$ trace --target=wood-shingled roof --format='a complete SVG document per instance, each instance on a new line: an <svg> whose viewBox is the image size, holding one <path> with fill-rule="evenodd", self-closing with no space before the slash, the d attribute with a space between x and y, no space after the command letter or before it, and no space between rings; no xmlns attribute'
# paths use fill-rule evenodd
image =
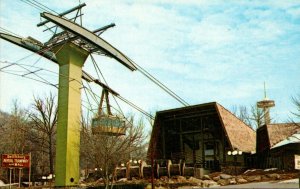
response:
<svg viewBox="0 0 300 189"><path fill-rule="evenodd" d="M238 118L229 111L219 104L217 102L216 105L220 118L221 121L224 127L230 143L231 143L232 148L235 149L242 150L240 151L251 153L249 152L255 151L256 145L256 135L255 131Z"/></svg>
<svg viewBox="0 0 300 189"><path fill-rule="evenodd" d="M293 123L278 123L274 124L270 124L266 125L267 128L270 145L270 147L272 147L276 144L285 139L298 132L300 132L300 128L299 124Z"/></svg>

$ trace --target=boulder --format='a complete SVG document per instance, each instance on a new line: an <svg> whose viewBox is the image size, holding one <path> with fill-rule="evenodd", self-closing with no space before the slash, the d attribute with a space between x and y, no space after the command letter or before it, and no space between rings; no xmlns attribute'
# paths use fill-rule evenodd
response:
<svg viewBox="0 0 300 189"><path fill-rule="evenodd" d="M264 169L264 172L275 171L279 169L277 168L271 168L267 169Z"/></svg>
<svg viewBox="0 0 300 189"><path fill-rule="evenodd" d="M205 180L210 180L212 179L208 176L210 175L204 175L202 179Z"/></svg>
<svg viewBox="0 0 300 189"><path fill-rule="evenodd" d="M117 181L118 182L126 182L127 180L127 178L122 178Z"/></svg>
<svg viewBox="0 0 300 189"><path fill-rule="evenodd" d="M212 180L203 180L202 183L202 185L201 185L203 188L214 187L218 185L218 183Z"/></svg>
<svg viewBox="0 0 300 189"><path fill-rule="evenodd" d="M230 183L228 179L220 179L217 183L222 186L229 185Z"/></svg>
<svg viewBox="0 0 300 189"><path fill-rule="evenodd" d="M182 183L182 182L186 182L186 178L182 176L177 176L177 182Z"/></svg>
<svg viewBox="0 0 300 189"><path fill-rule="evenodd" d="M250 176L246 177L246 180L249 182L256 182L261 181L261 176L257 175L255 176Z"/></svg>
<svg viewBox="0 0 300 189"><path fill-rule="evenodd" d="M211 179L215 181L216 181L216 182L220 180L220 176L216 176Z"/></svg>
<svg viewBox="0 0 300 189"><path fill-rule="evenodd" d="M267 177L273 179L271 180L276 180L280 179L280 175L276 173L271 173L273 174L266 174Z"/></svg>
<svg viewBox="0 0 300 189"><path fill-rule="evenodd" d="M166 176L161 176L160 179L162 181L167 181L169 178Z"/></svg>
<svg viewBox="0 0 300 189"><path fill-rule="evenodd" d="M232 179L228 179L229 183L232 184L237 184L236 179L234 178L230 178Z"/></svg>
<svg viewBox="0 0 300 189"><path fill-rule="evenodd" d="M223 179L231 179L233 177L231 175L225 174L220 174L220 178Z"/></svg>
<svg viewBox="0 0 300 189"><path fill-rule="evenodd" d="M236 179L237 183L242 184L249 182L245 179L243 178L238 178Z"/></svg>
<svg viewBox="0 0 300 189"><path fill-rule="evenodd" d="M202 184L202 180L192 177L190 177L187 181L191 183L198 184L196 185L201 185Z"/></svg>

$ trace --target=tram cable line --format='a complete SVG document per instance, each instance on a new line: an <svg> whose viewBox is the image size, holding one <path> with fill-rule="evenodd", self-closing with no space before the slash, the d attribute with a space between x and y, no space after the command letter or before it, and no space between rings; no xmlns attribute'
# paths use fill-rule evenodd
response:
<svg viewBox="0 0 300 189"><path fill-rule="evenodd" d="M95 69L97 73L99 79L100 81L100 78L98 72L98 70L101 75L106 85L109 86L107 82L104 77L103 72L102 74L101 70L95 60L93 56L91 55L90 55ZM124 114L120 106L115 98L114 94L113 97L113 98L118 107L122 113L124 116Z"/></svg>
<svg viewBox="0 0 300 189"><path fill-rule="evenodd" d="M121 100L135 109L139 111L139 112L152 119L154 119L154 117L149 113L145 111L141 108L137 106L133 103L123 97L119 95L111 94ZM100 99L100 96L90 89L86 87L83 88L85 88L92 93L98 98Z"/></svg>
<svg viewBox="0 0 300 189"><path fill-rule="evenodd" d="M168 87L160 81L147 71L135 62L134 61L130 59L131 62L138 68L137 70L146 77L163 90L175 99L184 106L188 106L189 104L183 99ZM59 15L60 14L54 11L50 8L42 4L37 2L37 3L55 13ZM30 1L30 0L25 0L27 1L31 2ZM91 56L93 61L94 58ZM31 0L35 2L37 1L33 0Z"/></svg>
<svg viewBox="0 0 300 189"><path fill-rule="evenodd" d="M21 38L25 38L24 37L11 31L4 28L0 26L0 30L4 31L3 32L8 34L12 34Z"/></svg>
<svg viewBox="0 0 300 189"><path fill-rule="evenodd" d="M138 68L137 70L153 82L163 90L173 97L174 98L183 105L186 106L190 105L184 100L180 97L173 91L164 84L161 82L151 74L135 62L132 60L131 60L136 67Z"/></svg>
<svg viewBox="0 0 300 189"><path fill-rule="evenodd" d="M3 69L13 65L20 66L21 64L21 68L24 68L26 66L30 66L30 65L15 63L13 63L5 61L0 61L0 62L10 64L8 65L0 68L0 70L1 72L17 76L23 77L29 79L49 85L54 87L57 88L57 84L53 84L49 82L45 82L44 80L46 79L41 80L30 77L27 75L9 72L3 70ZM112 96L115 97L115 96L127 104L141 113L152 119L154 119L152 115L145 111L141 108L136 105L120 95L112 93ZM88 91L98 105L99 102L96 100L101 98L100 97L100 96L93 91L89 83L87 82L86 82L88 86L83 85L82 89L87 89L87 93ZM59 73L53 72L53 71L42 68L36 66L32 66L33 68L38 69L42 69L45 71L46 71L59 75ZM30 71L32 71L28 69L26 69L24 70ZM80 82L82 81L78 81L76 82ZM72 78L69 79L72 80ZM120 107L119 104L118 106ZM67 77L66 75L65 77ZM124 116L124 113L123 114Z"/></svg>

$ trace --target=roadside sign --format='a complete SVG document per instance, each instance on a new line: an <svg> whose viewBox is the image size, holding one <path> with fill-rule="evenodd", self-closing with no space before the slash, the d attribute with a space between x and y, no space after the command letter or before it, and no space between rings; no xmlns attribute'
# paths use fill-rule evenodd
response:
<svg viewBox="0 0 300 189"><path fill-rule="evenodd" d="M295 155L295 169L300 170L300 155Z"/></svg>
<svg viewBox="0 0 300 189"><path fill-rule="evenodd" d="M30 155L28 154L2 154L2 167L9 168L29 168L30 166Z"/></svg>

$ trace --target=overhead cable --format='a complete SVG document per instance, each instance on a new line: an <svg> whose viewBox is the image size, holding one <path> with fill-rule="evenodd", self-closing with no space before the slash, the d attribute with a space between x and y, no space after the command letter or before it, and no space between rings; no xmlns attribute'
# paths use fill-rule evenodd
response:
<svg viewBox="0 0 300 189"><path fill-rule="evenodd" d="M139 65L133 61L131 60L136 67L139 69L136 69L146 77L151 80L151 81L157 85L166 92L174 98L183 105L186 106L190 105L185 101L185 100L180 97L174 92L169 88L157 79L151 74Z"/></svg>

